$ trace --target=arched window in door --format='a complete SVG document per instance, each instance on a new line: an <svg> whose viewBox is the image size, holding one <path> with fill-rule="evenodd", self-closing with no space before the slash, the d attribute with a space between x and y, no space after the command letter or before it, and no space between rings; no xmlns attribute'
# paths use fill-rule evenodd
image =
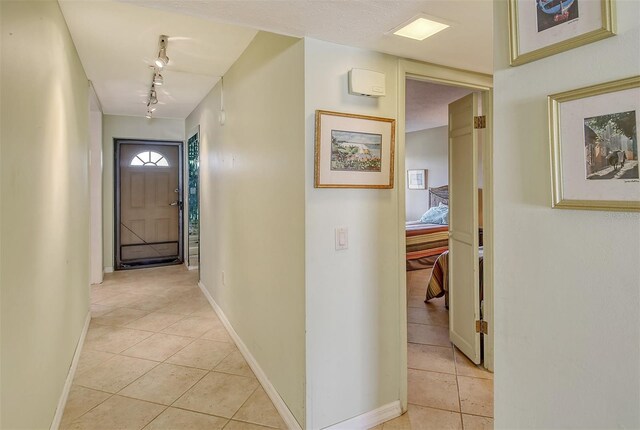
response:
<svg viewBox="0 0 640 430"><path fill-rule="evenodd" d="M138 154L131 160L130 165L133 166L161 167L169 167L169 164L166 158L161 154L157 152L151 151L145 151Z"/></svg>

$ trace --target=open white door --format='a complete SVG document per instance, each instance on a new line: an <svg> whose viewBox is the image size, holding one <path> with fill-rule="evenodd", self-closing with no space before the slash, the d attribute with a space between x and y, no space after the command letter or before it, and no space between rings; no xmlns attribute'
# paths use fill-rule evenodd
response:
<svg viewBox="0 0 640 430"><path fill-rule="evenodd" d="M478 365L481 360L480 335L476 330L476 321L480 319L479 276L478 202L477 181L477 152L478 130L474 129L474 119L478 114L479 94L473 93L449 104L449 227L450 231L449 250L449 314L450 340L471 360Z"/></svg>

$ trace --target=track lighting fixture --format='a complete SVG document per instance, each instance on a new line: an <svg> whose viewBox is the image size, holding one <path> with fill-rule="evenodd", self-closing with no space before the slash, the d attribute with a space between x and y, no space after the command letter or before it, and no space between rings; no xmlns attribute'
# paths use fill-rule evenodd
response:
<svg viewBox="0 0 640 430"><path fill-rule="evenodd" d="M151 105L151 104L150 100L147 104L147 111L145 116L147 119L151 119L152 117L153 112L156 110L156 107Z"/></svg>
<svg viewBox="0 0 640 430"><path fill-rule="evenodd" d="M151 119L153 113L156 109L154 105L158 104L158 100L157 96L156 87L163 85L164 81L161 71L168 64L169 60L166 52L168 41L168 36L162 34L159 38L159 51L157 59L155 61L155 66L150 66L154 71L150 89L146 105L147 109L146 118Z"/></svg>
<svg viewBox="0 0 640 430"><path fill-rule="evenodd" d="M156 104L158 103L157 94L154 86L152 83L152 85L149 96L148 104Z"/></svg>
<svg viewBox="0 0 640 430"><path fill-rule="evenodd" d="M164 68L169 63L169 58L166 53L167 46L168 42L168 36L164 35L161 35L159 41L159 51L157 59L155 61L156 66L160 69Z"/></svg>
<svg viewBox="0 0 640 430"><path fill-rule="evenodd" d="M156 69L154 74L153 81L153 85L155 86L159 86L163 85L163 77L160 73L160 71Z"/></svg>

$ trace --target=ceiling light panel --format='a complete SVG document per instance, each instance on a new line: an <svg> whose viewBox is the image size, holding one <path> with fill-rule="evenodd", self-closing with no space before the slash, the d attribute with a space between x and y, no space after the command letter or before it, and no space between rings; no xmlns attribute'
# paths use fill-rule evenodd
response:
<svg viewBox="0 0 640 430"><path fill-rule="evenodd" d="M445 23L436 21L430 18L424 16L420 16L413 19L408 23L395 28L391 32L396 35L421 41L451 26Z"/></svg>

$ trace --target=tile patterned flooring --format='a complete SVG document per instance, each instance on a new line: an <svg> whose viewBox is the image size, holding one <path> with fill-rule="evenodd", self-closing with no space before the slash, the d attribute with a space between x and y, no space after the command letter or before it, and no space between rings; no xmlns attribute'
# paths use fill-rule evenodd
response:
<svg viewBox="0 0 640 430"><path fill-rule="evenodd" d="M493 374L475 365L450 343L448 329L448 312L444 306L444 298L432 300L428 303L424 303L426 288L432 269L407 272L408 320L408 412L397 418L375 427L375 430L463 429L467 430L484 429L493 429Z"/></svg>
<svg viewBox="0 0 640 430"><path fill-rule="evenodd" d="M233 430L287 428L280 416L197 285L197 273L188 271L182 266L167 267L119 272L107 275L103 284L92 287L92 318L62 421L61 429L111 430L115 429L176 430L218 429ZM430 270L408 272L408 366L409 409L406 414L378 426L375 430L414 429L493 429L493 374L476 366L452 346L448 337L448 316L443 298L423 303Z"/></svg>
<svg viewBox="0 0 640 430"><path fill-rule="evenodd" d="M197 285L197 272L187 271L182 265L118 272L107 275L103 284L92 287L92 317L60 428L65 430L70 429L112 430L117 429L176 430L219 429L233 430L287 428L275 408Z"/></svg>

